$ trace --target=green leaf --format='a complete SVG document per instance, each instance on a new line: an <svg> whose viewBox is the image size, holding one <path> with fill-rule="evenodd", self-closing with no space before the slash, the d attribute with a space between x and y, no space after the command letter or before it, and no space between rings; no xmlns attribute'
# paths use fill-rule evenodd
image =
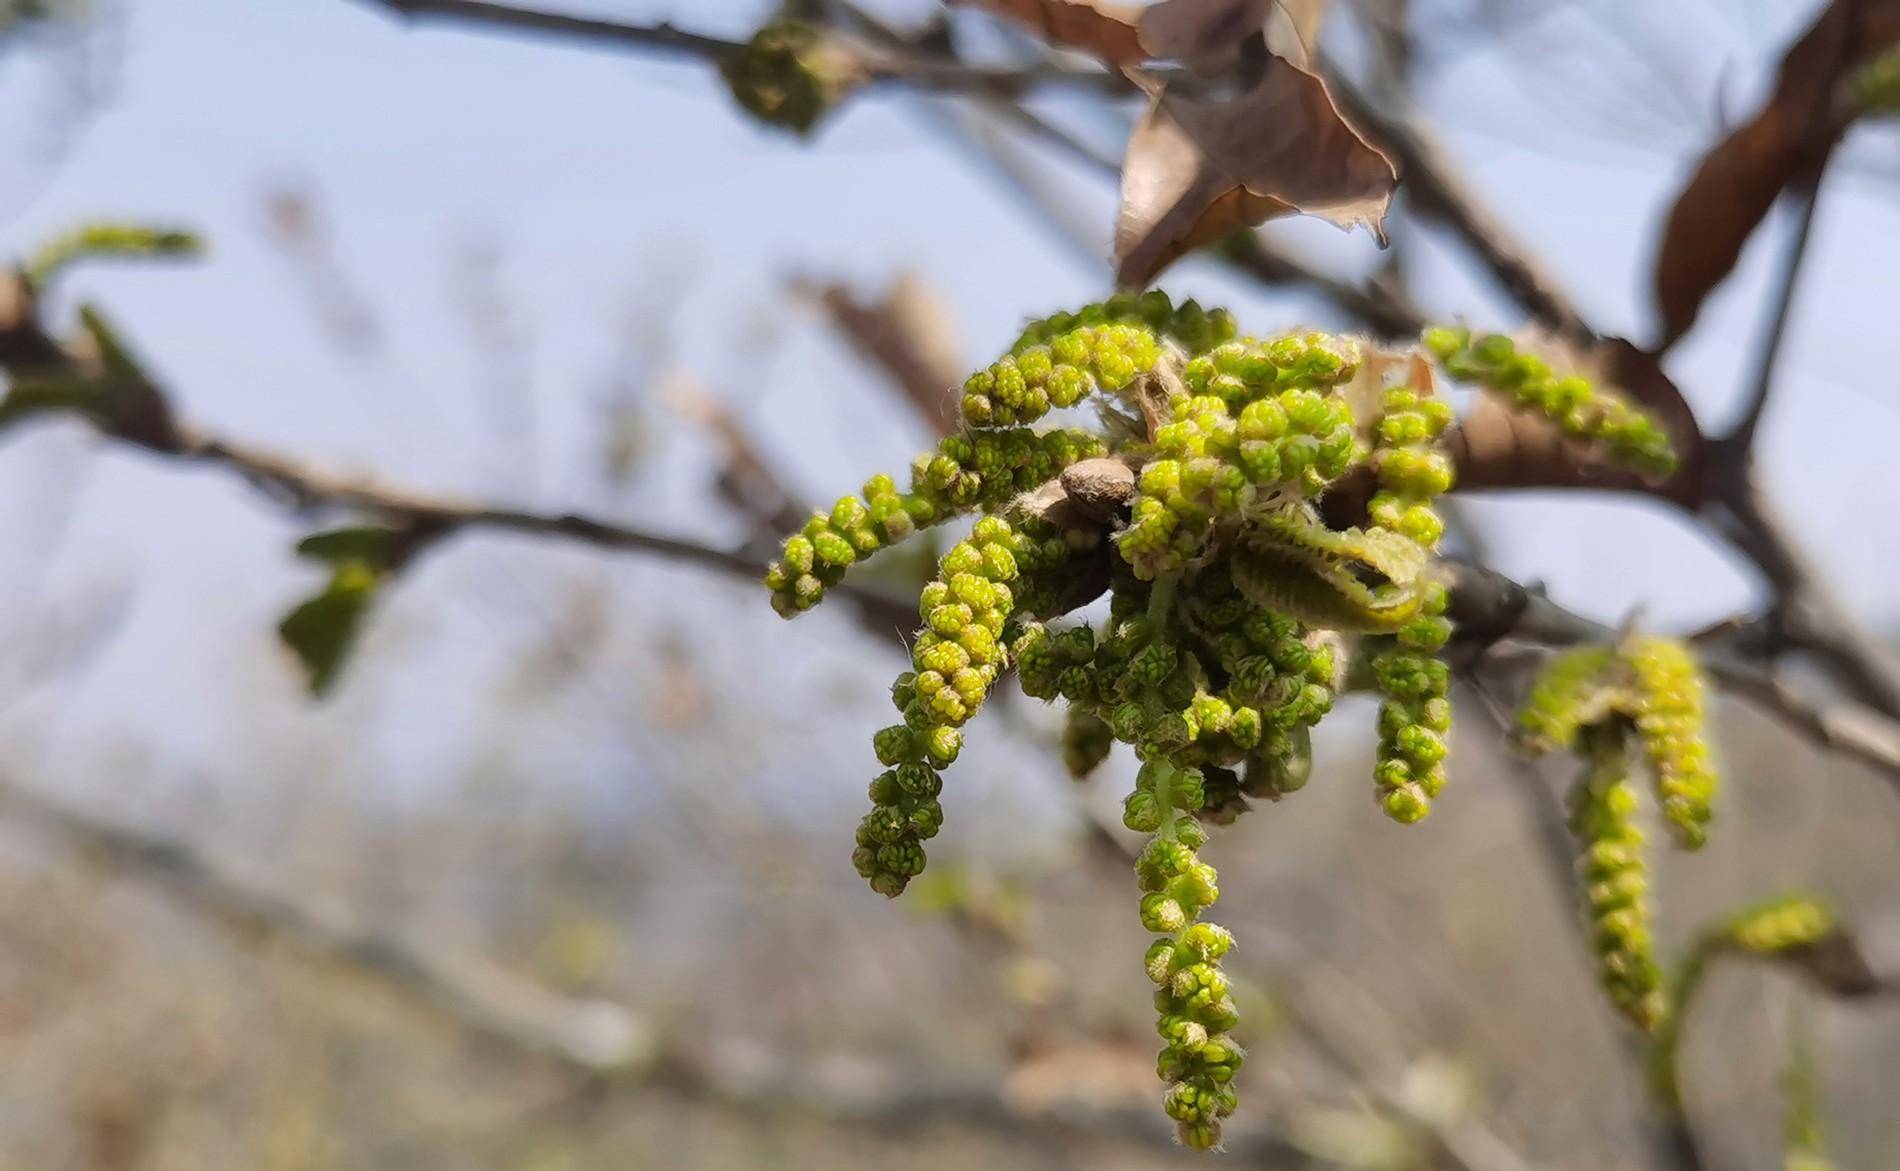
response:
<svg viewBox="0 0 1900 1171"><path fill-rule="evenodd" d="M97 307L91 304L84 304L79 307L80 321L95 347L101 367L108 379L143 384L145 380L144 373L119 334Z"/></svg>
<svg viewBox="0 0 1900 1171"><path fill-rule="evenodd" d="M395 528L379 525L356 525L318 532L304 538L296 546L296 554L340 568L347 562L359 562L378 570L392 569L400 533Z"/></svg>
<svg viewBox="0 0 1900 1171"><path fill-rule="evenodd" d="M279 625L278 634L305 667L309 689L314 696L324 695L334 682L359 633L364 618L384 580L382 573L366 562L347 560L340 562L325 590L294 608Z"/></svg>

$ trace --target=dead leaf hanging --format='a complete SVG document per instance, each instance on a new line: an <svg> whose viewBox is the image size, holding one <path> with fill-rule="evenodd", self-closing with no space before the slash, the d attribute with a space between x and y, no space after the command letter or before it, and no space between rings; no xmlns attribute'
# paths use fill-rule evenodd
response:
<svg viewBox="0 0 1900 1171"><path fill-rule="evenodd" d="M1147 59L1137 30L1143 11L1139 5L1110 2L1106 0L952 0L963 5L977 7L1013 20L1049 44L1082 50L1114 65L1135 64Z"/></svg>
<svg viewBox="0 0 1900 1171"><path fill-rule="evenodd" d="M1326 0L1164 0L1140 13L1140 40L1152 58L1178 60L1202 73L1218 73L1234 65L1243 44L1249 39L1264 36L1270 50L1304 68L1325 12Z"/></svg>
<svg viewBox="0 0 1900 1171"><path fill-rule="evenodd" d="M1274 217L1297 213L1318 216L1346 229L1362 224L1379 233L1398 177L1390 159L1368 143L1340 113L1321 79L1280 58L1272 58L1257 85L1236 99L1184 95L1138 78L1153 100L1132 134L1123 169L1121 207L1114 246L1118 281L1124 285L1142 286L1183 253Z"/></svg>
<svg viewBox="0 0 1900 1171"><path fill-rule="evenodd" d="M1835 0L1785 53L1775 88L1761 109L1708 152L1673 206L1664 229L1655 269L1655 294L1662 325L1659 350L1673 343L1691 328L1707 295L1731 273L1744 246L1786 187L1816 177L1848 125L1850 112L1837 108L1837 93L1848 70L1900 39L1900 0L1855 4L1848 0Z"/></svg>
<svg viewBox="0 0 1900 1171"><path fill-rule="evenodd" d="M1139 26L1141 42L1153 58L1178 60L1205 73L1216 73L1235 64L1243 41L1259 36L1275 6L1275 0L1167 0L1142 11Z"/></svg>

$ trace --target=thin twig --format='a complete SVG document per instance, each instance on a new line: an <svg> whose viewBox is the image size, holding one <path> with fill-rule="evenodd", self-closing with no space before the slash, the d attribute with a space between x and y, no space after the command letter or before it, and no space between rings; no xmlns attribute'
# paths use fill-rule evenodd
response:
<svg viewBox="0 0 1900 1171"><path fill-rule="evenodd" d="M1412 207L1449 227L1468 247L1505 290L1535 318L1579 345L1593 344L1598 337L1559 286L1457 176L1457 169L1428 134L1405 116L1384 111L1336 66L1321 64L1329 88L1344 113L1397 161L1402 187L1408 194Z"/></svg>
<svg viewBox="0 0 1900 1171"><path fill-rule="evenodd" d="M670 52L701 59L716 59L744 48L742 42L690 32L664 22L644 24L578 16L478 0L360 0L402 19L436 19L446 22L551 36L609 47Z"/></svg>
<svg viewBox="0 0 1900 1171"><path fill-rule="evenodd" d="M0 778L0 807L154 882L247 935L266 934L284 938L315 954L377 978L454 1019L476 1033L591 1075L618 1075L643 1068L657 1056L657 1037L650 1023L626 1009L606 1001L572 999L493 971L423 949L406 939L353 924L294 899L260 890L233 876L189 844L101 819L7 778Z"/></svg>
<svg viewBox="0 0 1900 1171"><path fill-rule="evenodd" d="M188 461L208 462L235 472L250 484L301 509L319 506L352 510L445 533L465 529L486 529L573 540L600 548L653 554L756 582L765 568L753 555L575 513L542 513L489 504L460 502L395 487L367 479L341 477L302 462L181 425L177 450L160 453ZM878 618L905 629L915 625L914 607L888 596L847 583L832 591L853 601Z"/></svg>
<svg viewBox="0 0 1900 1171"><path fill-rule="evenodd" d="M747 42L688 31L666 22L643 23L578 16L483 0L358 0L404 20L434 20L502 31L544 35L586 46L610 50L667 53L717 63L743 51ZM1024 68L979 66L936 56L903 55L843 32L831 32L832 44L848 53L857 69L855 81L868 86L895 84L918 89L1008 96L1022 94L1050 84L1080 85L1122 92L1131 88L1120 76L1104 72L1072 70L1050 62Z"/></svg>
<svg viewBox="0 0 1900 1171"><path fill-rule="evenodd" d="M1799 276L1808 247L1817 208L1821 176L1818 172L1795 193L1799 208L1793 236L1786 249L1778 278L1773 313L1764 333L1761 351L1755 363L1755 382L1742 413L1730 433L1719 441L1724 447L1733 449L1739 459L1752 451L1755 436L1772 391L1778 360L1786 334Z"/></svg>

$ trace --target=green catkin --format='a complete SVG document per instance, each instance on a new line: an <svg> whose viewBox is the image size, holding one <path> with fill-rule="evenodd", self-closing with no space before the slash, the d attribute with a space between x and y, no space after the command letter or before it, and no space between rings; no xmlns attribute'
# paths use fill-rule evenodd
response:
<svg viewBox="0 0 1900 1171"><path fill-rule="evenodd" d="M1374 525L1410 539L1429 551L1436 549L1445 529L1433 505L1434 499L1451 488L1454 473L1449 458L1436 448L1439 439L1453 417L1450 408L1439 399L1423 396L1409 387L1393 387L1384 393L1373 458L1381 486L1369 504L1368 513Z"/></svg>
<svg viewBox="0 0 1900 1171"><path fill-rule="evenodd" d="M1637 792L1629 780L1629 746L1624 725L1592 726L1579 737L1587 764L1573 791L1571 801L1571 827L1581 849L1578 870L1584 886L1585 909L1591 925L1591 944L1598 962L1599 979L1613 1006L1637 1028L1650 1032L1663 1021L1665 1004L1660 971L1653 957L1647 897L1648 884L1643 833L1636 823Z"/></svg>
<svg viewBox="0 0 1900 1171"><path fill-rule="evenodd" d="M869 786L873 808L860 823L853 865L877 892L894 898L925 866L924 842L935 835L942 823L940 770L954 762L962 747L961 726L976 714L1005 665L1003 633L1015 606L1009 583L1017 577L1013 550L1019 539L1007 522L995 516L978 521L969 538L952 547L940 560L937 577L924 588L919 610L925 622L912 645L913 670L899 677L891 694L905 721L879 731L873 739L877 757L886 768Z"/></svg>
<svg viewBox="0 0 1900 1171"><path fill-rule="evenodd" d="M1809 896L1794 894L1779 896L1738 913L1728 920L1718 937L1723 945L1754 955L1767 956L1815 946L1832 936L1839 927L1838 917L1829 906Z"/></svg>
<svg viewBox="0 0 1900 1171"><path fill-rule="evenodd" d="M1667 1012L1653 1039L1649 1055L1649 1079L1659 1104L1679 1114L1683 1107L1680 1079L1679 1055L1684 1026L1706 980L1712 962L1721 955L1733 953L1770 958L1823 945L1839 928L1838 916L1827 904L1804 894L1782 894L1736 912L1699 934L1672 974Z"/></svg>
<svg viewBox="0 0 1900 1171"><path fill-rule="evenodd" d="M1631 693L1631 715L1654 778L1658 803L1680 845L1696 849L1705 844L1717 782L1704 732L1703 684L1697 664L1685 645L1669 638L1637 638L1623 654L1634 675Z"/></svg>
<svg viewBox="0 0 1900 1171"><path fill-rule="evenodd" d="M1587 763L1573 803L1573 824L1585 846L1583 870L1603 984L1614 1006L1640 1028L1654 1032L1651 1078L1665 1105L1679 1097L1675 1059L1683 1001L1696 990L1711 949L1766 950L1775 938L1798 938L1814 925L1816 912L1804 901L1770 905L1739 915L1695 948L1675 972L1667 998L1656 995L1656 964L1650 956L1643 837L1635 822L1637 790L1627 777L1633 748L1638 748L1666 822L1680 845L1694 849L1704 843L1716 784L1702 727L1701 680L1688 646L1676 640L1632 635L1615 645L1577 647L1551 658L1533 683L1517 718L1519 743L1534 753L1568 749Z"/></svg>
<svg viewBox="0 0 1900 1171"><path fill-rule="evenodd" d="M1413 824L1427 816L1446 779L1445 761L1451 719L1448 666L1435 656L1449 640L1452 624L1443 616L1449 599L1442 585L1427 582L1417 615L1397 631L1397 647L1379 653L1373 660L1374 678L1382 695L1375 767L1375 793L1384 813L1402 824ZM1432 503L1452 485L1451 461L1435 445L1451 418L1449 407L1408 387L1392 387L1384 393L1373 458L1381 484L1368 509L1374 527L1416 544L1427 554L1434 553L1445 528Z"/></svg>
<svg viewBox="0 0 1900 1171"><path fill-rule="evenodd" d="M1113 730L1101 717L1085 707L1073 704L1069 710L1062 737L1061 746L1064 765L1071 777L1077 780L1086 779L1107 758L1114 742Z"/></svg>
<svg viewBox="0 0 1900 1171"><path fill-rule="evenodd" d="M1141 293L1119 292L1104 301L1091 304L1075 311L1059 313L1030 322L1009 349L1011 355L1048 342L1079 327L1110 325L1141 326L1178 344L1187 354L1198 354L1234 338L1237 325L1227 309L1204 309L1192 298L1176 306L1164 291L1150 290Z"/></svg>
<svg viewBox="0 0 1900 1171"><path fill-rule="evenodd" d="M1613 720L1626 722L1633 728L1652 779L1657 803L1675 840L1685 848L1696 849L1705 844L1718 782L1706 737L1704 701L1705 686L1691 650L1680 640L1634 635L1613 646L1576 647L1551 659L1534 683L1518 716L1520 742L1534 753L1574 748L1582 728Z"/></svg>
<svg viewBox="0 0 1900 1171"><path fill-rule="evenodd" d="M1426 330L1423 343L1451 376L1477 385L1517 409L1541 414L1569 438L1602 446L1614 459L1648 476L1666 476L1674 471L1678 461L1669 437L1656 421L1616 392L1594 386L1589 380L1577 374L1559 375L1535 354L1520 352L1511 338L1497 333L1473 339L1469 329L1444 327Z"/></svg>
<svg viewBox="0 0 1900 1171"><path fill-rule="evenodd" d="M1447 602L1444 587L1432 585L1420 616L1401 633L1398 648L1379 653L1373 660L1374 681L1383 697L1379 712L1379 738L1375 760L1375 794L1385 815L1403 824L1413 824L1427 816L1446 779L1444 763L1451 718L1449 697L1450 673L1448 665L1433 653L1442 648L1449 636L1449 625L1442 616Z"/></svg>
<svg viewBox="0 0 1900 1171"><path fill-rule="evenodd" d="M1053 409L1073 407L1099 389L1113 393L1127 387L1140 373L1152 369L1163 353L1157 333L1145 325L1110 324L1078 326L1038 344L1007 354L966 380L960 405L965 425L976 428L1015 426L1035 422Z"/></svg>
<svg viewBox="0 0 1900 1171"><path fill-rule="evenodd" d="M28 282L38 289L46 289L72 264L89 259L158 258L196 255L201 249L201 242L194 233L133 223L100 222L84 224L49 240L30 256L23 267Z"/></svg>
<svg viewBox="0 0 1900 1171"><path fill-rule="evenodd" d="M1137 867L1164 1048L1157 1065L1182 1143L1198 1149L1218 1145L1222 1120L1234 1110L1235 1008L1219 963L1233 939L1198 917L1218 897L1217 876L1196 854L1210 825L1232 821L1255 799L1276 801L1304 786L1312 768L1311 729L1330 712L1358 635L1383 638L1372 670L1384 698L1380 720L1380 801L1395 818L1417 821L1442 787L1449 723L1446 594L1429 569L1442 528L1432 505L1452 477L1438 443L1451 414L1442 404L1403 386L1383 393L1376 418L1354 418L1365 364L1358 342L1317 332L1238 340L1227 314L1154 294L1126 295L1030 325L1005 357L971 377L963 390L963 429L914 463L908 487L880 475L793 534L767 576L775 607L787 617L812 607L855 563L923 527L976 512L972 535L946 552L922 594L912 665L891 690L902 721L875 734L874 748L885 769L872 784L852 861L876 891L895 896L925 865L924 845L942 825L941 772L960 751L962 729L1010 666L1027 696L1067 705L1061 756L1075 776L1096 769L1116 740L1131 746L1143 765L1122 812L1129 828L1152 836ZM1320 497L1359 468L1378 479L1366 528L1334 528L1323 518ZM1047 414L1100 391L1113 395L1095 428L1032 430ZM1094 623L1057 622L1107 589L1107 616ZM1075 463L1106 456L1115 462L1067 477Z"/></svg>
<svg viewBox="0 0 1900 1171"><path fill-rule="evenodd" d="M1611 646L1588 646L1571 649L1552 658L1537 677L1517 717L1520 741L1535 752L1574 749L1579 728L1602 718L1615 691L1606 680L1617 655Z"/></svg>
<svg viewBox="0 0 1900 1171"><path fill-rule="evenodd" d="M865 482L861 497L842 496L829 512L814 512L801 531L785 540L780 559L768 568L765 581L779 615L790 618L817 605L852 565L924 528L976 509L994 509L1055 476L1075 462L1107 453L1103 439L1087 431L1065 428L1036 432L1022 428L951 436L913 463L911 489L900 493L891 477L880 474Z"/></svg>
<svg viewBox="0 0 1900 1171"><path fill-rule="evenodd" d="M1156 985L1157 1029L1165 1043L1157 1058L1157 1075L1168 1084L1163 1109L1175 1121L1179 1140L1191 1149L1206 1150L1219 1146L1223 1120L1237 1107L1233 1079L1245 1055L1228 1034L1239 1019L1220 960L1233 946L1233 937L1219 926L1198 921L1201 912L1219 898L1217 873L1196 854L1206 835L1190 815L1201 809L1205 794L1200 774L1153 758L1142 765L1130 802L1129 826L1154 832L1136 862L1142 924L1157 935L1144 956L1145 971Z"/></svg>

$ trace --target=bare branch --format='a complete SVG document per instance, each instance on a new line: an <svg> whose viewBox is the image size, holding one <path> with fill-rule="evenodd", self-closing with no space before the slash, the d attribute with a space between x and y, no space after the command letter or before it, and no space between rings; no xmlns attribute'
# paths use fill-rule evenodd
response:
<svg viewBox="0 0 1900 1171"><path fill-rule="evenodd" d="M670 52L697 58L716 58L742 49L743 43L685 31L665 22L645 24L582 17L479 0L361 0L369 6L385 10L395 17L408 20L431 19L474 26L541 34L623 48Z"/></svg>
<svg viewBox="0 0 1900 1171"><path fill-rule="evenodd" d="M546 1057L588 1075L619 1075L646 1067L657 1057L657 1036L651 1024L623 1007L604 1001L577 1001L511 977L423 949L401 937L382 934L285 897L259 890L236 878L188 844L98 819L9 779L0 779L0 804L62 838L152 880L247 936L267 934L285 938L314 954L376 977L477 1033L517 1050Z"/></svg>
<svg viewBox="0 0 1900 1171"><path fill-rule="evenodd" d="M1383 110L1339 69L1328 64L1321 69L1342 110L1398 162L1402 187L1408 194L1413 208L1445 224L1466 244L1506 290L1532 317L1584 347L1598 339L1562 290L1466 186L1435 142L1409 119Z"/></svg>
<svg viewBox="0 0 1900 1171"><path fill-rule="evenodd" d="M289 941L310 958L364 975L403 994L409 1001L515 1053L551 1062L594 1085L659 1087L693 1098L744 1109L801 1110L844 1125L879 1130L934 1123L967 1125L998 1133L1047 1138L1051 1127L1169 1147L1169 1133L1143 1109L1104 1107L1078 1101L1030 1102L994 1076L954 1077L896 1069L842 1079L825 1076L821 1064L789 1059L760 1070L757 1053L748 1051L747 1076L726 1073L720 1050L699 1039L672 1041L655 1022L613 1001L570 998L466 958L452 958L397 934L374 931L296 899L257 889L185 842L109 822L7 779L0 779L0 807L168 893L228 927L242 939L273 938ZM1297 1150L1270 1134L1240 1135L1232 1145L1276 1166L1307 1166Z"/></svg>
<svg viewBox="0 0 1900 1171"><path fill-rule="evenodd" d="M661 53L717 63L745 49L746 42L687 31L666 22L644 23L585 17L483 0L358 0L402 20L432 20L506 32L539 34L598 49ZM1073 70L1050 62L1027 68L989 68L935 56L900 54L888 45L872 43L833 29L828 34L834 46L845 51L856 67L858 83L868 86L896 84L918 89L1004 96L1019 95L1050 84L1076 85L1125 93L1129 85L1118 75L1096 70Z"/></svg>
<svg viewBox="0 0 1900 1171"><path fill-rule="evenodd" d="M1705 663L1709 673L1725 691L1738 696L1772 716L1818 746L1875 768L1900 794L1900 724L1869 709L1845 702L1823 707L1797 694L1779 675L1721 657L1712 657Z"/></svg>
<svg viewBox="0 0 1900 1171"><path fill-rule="evenodd" d="M1820 174L1816 173L1811 181L1803 183L1796 195L1799 204L1797 224L1782 261L1772 315L1764 333L1761 352L1755 363L1755 382L1741 415L1731 431L1718 442L1723 448L1733 450L1732 458L1745 458L1752 449L1757 431L1771 394L1780 352L1786 333L1799 275L1807 251L1818 202Z"/></svg>
<svg viewBox="0 0 1900 1171"><path fill-rule="evenodd" d="M1732 649L1709 642L1701 647L1703 667L1721 688L1771 716L1818 747L1873 767L1900 795L1900 724L1880 713L1846 703L1825 708L1801 696L1773 670L1744 659ZM1488 568L1454 562L1450 611L1465 647L1480 650L1506 640L1555 646L1616 639L1616 630L1563 608L1539 591L1531 590Z"/></svg>
<svg viewBox="0 0 1900 1171"><path fill-rule="evenodd" d="M933 318L943 310L914 276L901 277L879 302L858 299L846 286L799 277L788 282L794 294L823 310L835 330L865 357L887 375L887 384L900 391L931 432L947 436L959 425L954 390L963 378L956 355L941 343L942 323Z"/></svg>

